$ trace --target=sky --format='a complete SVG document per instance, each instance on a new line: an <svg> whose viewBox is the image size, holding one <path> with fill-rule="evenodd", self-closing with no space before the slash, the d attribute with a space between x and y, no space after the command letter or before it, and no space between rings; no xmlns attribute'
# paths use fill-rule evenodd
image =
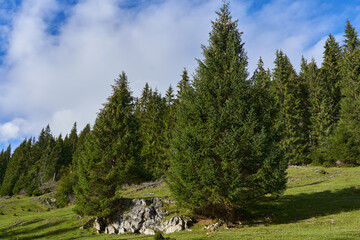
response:
<svg viewBox="0 0 360 240"><path fill-rule="evenodd" d="M175 88L185 67L191 75L197 66L197 59L203 59L201 45L207 45L211 24L216 18L215 12L222 6L222 0L0 0L0 148L5 148L10 144L15 147L26 138L38 136L42 128L49 124L55 136L68 134L76 121L79 132L88 123L93 124L97 114L112 91L111 85L122 71L126 73L134 96L139 96L146 82L164 94L171 84ZM272 69L276 50L281 49L288 55L295 69L299 70L301 55L309 60L313 59L321 66L324 43L330 33L334 35L338 42L342 43L344 28L347 18L357 30L360 24L360 3L356 0L293 0L230 0L230 8L234 20L238 19L238 29L243 33L242 37L249 60L249 75L255 70L259 57L262 57L266 67Z"/></svg>

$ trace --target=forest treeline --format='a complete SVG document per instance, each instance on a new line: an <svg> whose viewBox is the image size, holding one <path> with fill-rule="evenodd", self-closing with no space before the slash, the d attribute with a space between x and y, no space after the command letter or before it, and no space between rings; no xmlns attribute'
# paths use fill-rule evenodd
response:
<svg viewBox="0 0 360 240"><path fill-rule="evenodd" d="M322 64L318 67L315 61L302 58L299 73L295 70L287 55L281 50L276 51L273 70L265 69L261 57L254 73L250 76L247 69L248 61L246 53L236 21L232 20L228 4L224 3L212 25L208 46L202 46L204 60L198 60L198 66L191 80L186 69L181 74L176 91L170 86L164 95L146 84L140 97L132 97L126 73L122 72L114 82L111 95L100 111L92 128L88 124L79 134L75 123L69 135L54 137L49 126L43 129L38 137L24 140L12 153L10 147L0 153L0 195L11 195L23 192L29 195L38 195L45 182L59 182L57 196L59 206L65 206L73 193L76 197L76 212L82 215L92 215L104 220L118 211L122 185L166 178L178 203L208 216L224 216L228 219L234 219L238 211L270 194L277 196L284 191L286 182L285 170L288 164L302 165L313 164L331 166L336 164L356 166L360 164L360 44L356 29L347 21L345 27L344 40L341 45L330 33L325 43Z"/></svg>

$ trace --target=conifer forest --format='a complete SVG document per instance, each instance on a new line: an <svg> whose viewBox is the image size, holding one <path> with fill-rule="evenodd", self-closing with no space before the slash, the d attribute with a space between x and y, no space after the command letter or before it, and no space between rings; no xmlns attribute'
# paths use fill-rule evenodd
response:
<svg viewBox="0 0 360 240"><path fill-rule="evenodd" d="M0 196L10 196L20 194L35 196L41 195L46 184L53 183L57 186L56 196L58 208L66 206L71 202L71 196L75 196L74 211L80 216L93 216L103 220L111 218L118 212L123 198L122 187L162 179L166 182L176 203L196 214L212 218L221 218L232 223L240 219L248 207L256 204L269 196L276 198L285 191L287 182L286 171L289 165L303 166L308 165L328 167L354 167L360 165L360 42L358 33L348 20L345 24L343 42L338 42L333 35L329 34L323 49L323 61L320 67L313 59L302 58L300 70L296 71L285 52L279 49L274 54L274 69L265 69L263 59L259 58L257 67L253 74L249 72L246 45L242 40L241 23L233 19L228 3L224 3L216 13L208 41L202 47L202 58L197 60L198 66L194 73L189 73L186 68L180 73L177 86L170 86L164 94L152 88L150 82L145 85L140 96L134 97L129 87L130 76L122 71L111 86L112 91L99 111L95 122L79 130L75 122L69 134L54 136L49 125L44 127L37 137L26 139L13 150L10 146L0 152Z"/></svg>

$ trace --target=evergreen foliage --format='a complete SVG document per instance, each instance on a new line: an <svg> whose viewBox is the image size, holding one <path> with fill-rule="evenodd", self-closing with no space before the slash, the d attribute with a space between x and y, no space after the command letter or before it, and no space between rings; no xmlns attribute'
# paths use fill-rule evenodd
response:
<svg viewBox="0 0 360 240"><path fill-rule="evenodd" d="M342 76L341 92L342 94L340 115L340 119L335 131L328 140L324 156L327 165L334 165L338 160L345 164L360 165L360 54L358 34L348 20L345 29L345 37L343 49L344 50L342 62L341 66Z"/></svg>
<svg viewBox="0 0 360 240"><path fill-rule="evenodd" d="M308 153L311 153L313 143L312 142L311 125L312 127L312 113L317 111L316 104L312 105L312 103L316 103L318 95L316 91L312 91L316 89L316 85L319 71L314 59L313 58L309 64L303 57L301 63L301 68L299 76L302 82L301 89L303 104L303 116L302 114L303 130L304 136L308 145L307 148ZM311 158L308 159L311 160Z"/></svg>
<svg viewBox="0 0 360 240"><path fill-rule="evenodd" d="M251 80L253 85L256 85L261 88L268 89L270 88L271 78L271 74L269 69L265 70L264 67L264 63L261 57L260 56L257 67L253 75Z"/></svg>
<svg viewBox="0 0 360 240"><path fill-rule="evenodd" d="M301 77L297 75L288 57L281 51L276 51L275 67L273 73L273 80L271 83L271 90L276 100L280 113L278 119L278 125L283 127L283 134L281 144L283 150L287 161L292 164L305 164L309 161L307 160L308 150L308 123L306 119L307 111L307 99L306 88L307 88L305 80Z"/></svg>
<svg viewBox="0 0 360 240"><path fill-rule="evenodd" d="M166 138L165 134L166 126L166 117L168 105L167 106L166 98L162 98L157 90L154 91L146 84L136 110L136 116L140 124L140 129L142 146L141 151L141 157L143 160L143 166L149 175L149 179L154 178L156 179L164 175L164 172L169 164L167 163L166 153L167 149L165 145Z"/></svg>
<svg viewBox="0 0 360 240"><path fill-rule="evenodd" d="M278 147L278 135L273 125L272 118L275 114L274 108L267 104L272 103L271 98L265 100L266 94L261 95L260 88L252 88L247 79L247 59L241 38L241 33L237 29L237 21L232 21L228 5L225 3L218 13L218 18L212 25L208 47L203 46L204 61L199 60L199 65L193 85L184 92L177 111L177 122L173 137L171 152L171 158L170 187L174 196L180 204L207 215L220 217L234 220L238 210L256 202L268 194L279 194L284 190L286 181L285 174L286 164Z"/></svg>
<svg viewBox="0 0 360 240"><path fill-rule="evenodd" d="M7 166L10 160L11 154L11 146L9 145L7 149L5 151L3 150L1 151L0 156L0 187L2 183L5 175L5 172L7 168Z"/></svg>
<svg viewBox="0 0 360 240"><path fill-rule="evenodd" d="M71 165L67 168L66 172L61 178L59 182L55 196L56 200L57 207L64 207L68 204L70 203L71 199L74 195L74 187L78 182L77 176L73 170L72 165Z"/></svg>
<svg viewBox="0 0 360 240"><path fill-rule="evenodd" d="M351 24L349 20L347 20L346 23L345 29L345 33L344 37L345 37L344 41L343 50L345 53L352 53L355 49L359 49L360 45L360 40L359 42L358 34L354 27Z"/></svg>
<svg viewBox="0 0 360 240"><path fill-rule="evenodd" d="M76 138L76 145L74 154L72 156L72 163L67 168L65 174L61 177L55 196L57 200L57 207L64 207L70 203L75 194L74 189L76 185L77 187L78 181L77 170L78 162L77 160L80 156L81 152L85 150L85 146L84 146L86 138L89 134L91 130L88 123ZM76 123L71 132L76 132Z"/></svg>
<svg viewBox="0 0 360 240"><path fill-rule="evenodd" d="M185 67L181 76L181 80L179 82L177 86L178 87L177 96L177 100L180 100L183 94L186 89L190 84L190 82L187 69Z"/></svg>
<svg viewBox="0 0 360 240"><path fill-rule="evenodd" d="M240 211L268 196L281 194L285 188L287 164L322 164L329 167L340 162L347 165L360 165L360 42L357 32L350 22L346 22L343 46L339 45L331 34L325 43L322 67L318 68L314 60L309 63L302 57L300 71L297 75L288 57L280 49L276 53L273 72L265 68L261 57L252 78L248 79L247 58L241 33L237 28L237 21L232 20L228 5L225 1L212 25L208 46L202 46L204 60L198 60L198 66L191 82L187 71L184 67L176 92L170 85L164 97L146 83L141 96L133 101L125 73L120 74L112 88L113 92L98 114L92 131L88 123L78 136L75 122L69 134L55 138L52 134L49 125L42 129L38 137L26 139L11 153L11 146L0 152L0 195L13 195L21 192L30 195L38 195L42 186L48 182L59 182L56 198L59 207L66 206L76 193L76 212L82 215L96 216L100 222L104 223L114 216L121 204L121 189L122 185L168 177L171 191L179 204L205 215L235 220ZM162 238L161 232L154 237Z"/></svg>
<svg viewBox="0 0 360 240"><path fill-rule="evenodd" d="M135 183L139 182L141 178L140 169L140 144L138 130L138 124L134 115L134 103L128 85L127 77L124 72L114 82L112 95L106 100L108 100L97 116L93 129L87 137L84 146L84 151L81 152L77 161L77 173L79 182L75 190L76 196L76 206L75 211L82 215L98 216L100 222L112 216L117 212L121 198L116 192L124 183Z"/></svg>
<svg viewBox="0 0 360 240"><path fill-rule="evenodd" d="M315 134L316 140L315 145L322 145L325 141L327 137L331 134L336 124L339 119L341 94L340 89L340 48L334 37L330 34L325 44L324 57L322 66L320 70L319 77L318 91L320 91L319 98L321 104L321 108L319 112L314 112L313 130L318 132L317 137Z"/></svg>
<svg viewBox="0 0 360 240"><path fill-rule="evenodd" d="M10 159L4 176L3 183L0 190L0 196L7 195L12 195L17 193L22 189L18 187L22 182L20 180L26 176L28 166L27 161L30 157L32 144L32 140L24 140L15 150Z"/></svg>

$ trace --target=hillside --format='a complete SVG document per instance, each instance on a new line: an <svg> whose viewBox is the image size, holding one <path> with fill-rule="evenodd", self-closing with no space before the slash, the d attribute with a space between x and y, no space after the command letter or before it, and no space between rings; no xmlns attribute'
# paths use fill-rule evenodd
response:
<svg viewBox="0 0 360 240"><path fill-rule="evenodd" d="M180 239L301 239L360 239L360 190L359 186L360 178L360 168L332 168L310 167L295 167L288 169L288 186L285 194L275 201L271 201L255 206L250 214L248 220L242 222L237 226L228 229L221 227L216 231L204 230L204 226L210 224L211 220L196 216L198 222L192 227L192 231L185 231L167 235L173 238ZM41 199L52 196L45 195L37 197L14 196L9 199L0 199L0 233L1 239L154 239L150 236L129 234L121 235L114 235L96 234L93 228L82 230L80 228L86 219L81 219L72 211L73 206L60 209L50 209L48 205L41 203ZM144 198L155 197L169 197L170 193L166 185L162 183L160 186L152 187L136 191L136 187L128 189L125 197L131 198L140 197ZM175 212L179 210L174 207L168 207L169 211Z"/></svg>

